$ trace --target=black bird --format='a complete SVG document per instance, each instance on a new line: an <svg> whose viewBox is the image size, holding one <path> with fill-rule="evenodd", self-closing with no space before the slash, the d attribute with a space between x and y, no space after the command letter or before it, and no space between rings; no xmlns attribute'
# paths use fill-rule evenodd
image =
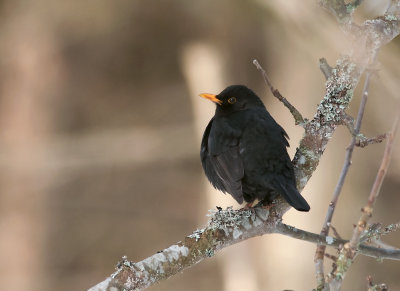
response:
<svg viewBox="0 0 400 291"><path fill-rule="evenodd" d="M252 90L242 85L231 85L217 95L211 94L200 94L200 96L216 103L215 115L210 121L204 132L201 144L201 160L206 176L214 187L222 192L231 194L240 205L245 201L249 208L257 198L264 205L268 205L280 194L291 206L300 211L309 211L310 207L306 201L297 190L293 166L286 149L289 145L287 140L288 136L282 127L271 116L260 99Z"/></svg>

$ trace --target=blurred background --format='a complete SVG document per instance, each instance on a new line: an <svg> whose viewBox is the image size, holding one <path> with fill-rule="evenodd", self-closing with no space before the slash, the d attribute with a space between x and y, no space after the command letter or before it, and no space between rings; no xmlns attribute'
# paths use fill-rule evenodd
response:
<svg viewBox="0 0 400 291"><path fill-rule="evenodd" d="M267 71L275 87L310 119L324 93L324 78L319 69L319 58L325 57L331 65L351 47L331 16L320 8L314 0L300 1L257 0L245 1L154 1L52 1L48 0L28 1L2 0L0 6L0 285L2 290L84 290L101 281L114 271L114 267L124 254L132 261L139 261L174 243L206 223L208 210L219 206L236 205L233 199L213 190L206 180L199 160L199 148L202 132L214 113L214 104L198 97L199 92L218 93L229 84L246 84L264 100L270 112L291 136L289 154L293 156L303 130L295 125L289 112L268 91L260 74L251 62L257 58ZM148 289L153 291L172 290L308 290L315 286L313 259L316 245L275 234L252 239L227 249L181 274ZM345 128L339 128L329 144L317 170L302 194L312 206L309 214L290 210L284 217L285 222L310 231L319 232L351 137ZM381 49L372 83L362 131L369 137L390 130L400 92L400 38ZM343 237L348 238L366 200L382 156L384 144L355 150L352 166L337 208L333 223ZM394 290L400 290L399 263L359 257L346 278L344 290L365 290L367 274L377 282L385 282ZM400 151L397 145L391 165L377 202L372 220L387 224L399 221ZM365 1L355 16L358 22L382 14L388 1ZM356 114L360 97L359 88L348 113ZM400 234L391 234L385 241L400 247ZM331 261L326 260L326 271L330 270Z"/></svg>

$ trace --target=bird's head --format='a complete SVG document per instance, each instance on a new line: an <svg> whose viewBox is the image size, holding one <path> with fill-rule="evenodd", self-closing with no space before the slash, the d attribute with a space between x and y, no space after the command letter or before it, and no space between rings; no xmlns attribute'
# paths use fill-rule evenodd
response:
<svg viewBox="0 0 400 291"><path fill-rule="evenodd" d="M212 101L217 104L217 113L225 113L225 114L241 110L245 110L251 108L264 107L263 103L255 93L244 85L231 85L226 88L221 92L217 95L205 93L199 95L202 97Z"/></svg>

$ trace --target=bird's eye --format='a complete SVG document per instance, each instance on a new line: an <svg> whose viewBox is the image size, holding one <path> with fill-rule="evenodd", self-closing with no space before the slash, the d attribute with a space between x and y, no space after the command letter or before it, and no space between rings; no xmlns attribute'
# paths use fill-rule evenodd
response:
<svg viewBox="0 0 400 291"><path fill-rule="evenodd" d="M228 103L232 104L236 103L237 99L235 97L231 97L228 99Z"/></svg>

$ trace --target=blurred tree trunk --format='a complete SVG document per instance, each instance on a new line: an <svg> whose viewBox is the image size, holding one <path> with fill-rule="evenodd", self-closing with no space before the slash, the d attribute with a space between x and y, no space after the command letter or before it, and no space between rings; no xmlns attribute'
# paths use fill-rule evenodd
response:
<svg viewBox="0 0 400 291"><path fill-rule="evenodd" d="M13 20L8 22L7 26L2 28L2 34L1 39L4 44L2 55L8 57L2 69L8 73L2 72L3 77L0 99L0 157L1 181L0 210L2 214L0 229L0 255L2 266L0 284L3 290L21 291L26 290L43 290L45 285L44 264L46 255L45 240L47 222L46 209L46 193L43 188L51 179L52 174L46 173L39 168L49 154L46 150L46 140L51 130L52 120L50 112L49 99L57 86L59 78L60 61L54 46L54 41L48 27L31 14L27 15L24 11L12 11Z"/></svg>

